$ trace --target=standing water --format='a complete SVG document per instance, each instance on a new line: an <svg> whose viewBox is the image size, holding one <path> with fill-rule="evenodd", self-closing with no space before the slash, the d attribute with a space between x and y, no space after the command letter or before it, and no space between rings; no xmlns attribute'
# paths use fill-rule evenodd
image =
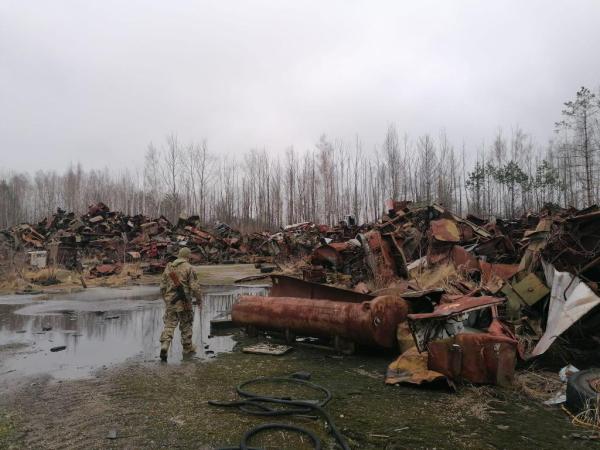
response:
<svg viewBox="0 0 600 450"><path fill-rule="evenodd" d="M96 370L129 360L146 361L157 361L160 348L159 338L163 325L164 303L157 287L143 286L130 288L95 288L76 293L53 295L45 298L33 296L0 296L0 378L48 374L59 379L89 377ZM194 306L193 338L198 350L196 358L211 358L217 353L231 351L236 343L231 335L210 336L210 319L226 314L241 295L265 295L267 286L234 286L212 287L203 293L202 301L203 307ZM177 328L169 354L169 364L181 363L182 353L179 331Z"/></svg>

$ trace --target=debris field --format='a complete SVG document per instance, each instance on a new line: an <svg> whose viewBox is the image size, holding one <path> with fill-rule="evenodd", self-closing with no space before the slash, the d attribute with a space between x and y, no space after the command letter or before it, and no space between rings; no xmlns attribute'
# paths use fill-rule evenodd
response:
<svg viewBox="0 0 600 450"><path fill-rule="evenodd" d="M344 353L375 347L397 352L398 356L387 368L386 384L442 383L452 387L462 383L511 385L517 368L537 361L558 368L570 363L585 369L598 365L600 334L600 208L595 206L582 210L551 207L510 220L494 218L488 221L470 214L463 218L440 206L388 200L382 217L375 223L357 225L350 215L334 227L306 222L288 226L276 232L243 233L222 222L207 227L195 216L179 219L174 225L163 216L155 219L112 212L103 202L90 206L87 214L79 217L61 210L37 224L21 224L0 232L0 270L6 270L19 258L34 267L60 266L92 278L118 273L126 262L138 262L145 273L160 273L182 246L190 247L194 264L254 263L272 281L269 296L242 296L231 310L232 322L253 334L278 332L289 343L303 342L331 346Z"/></svg>

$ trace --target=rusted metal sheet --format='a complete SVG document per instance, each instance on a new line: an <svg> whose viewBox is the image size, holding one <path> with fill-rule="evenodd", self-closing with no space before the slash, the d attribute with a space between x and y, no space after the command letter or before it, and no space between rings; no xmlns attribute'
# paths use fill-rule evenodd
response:
<svg viewBox="0 0 600 450"><path fill-rule="evenodd" d="M475 237L475 232L471 226L470 226L466 223L458 223L458 227L461 240L465 242L467 242L472 241Z"/></svg>
<svg viewBox="0 0 600 450"><path fill-rule="evenodd" d="M496 264L488 263L484 261L480 261L480 266L482 278L482 282L486 283L492 280L492 278L497 277L505 281L509 280L519 272L519 264Z"/></svg>
<svg viewBox="0 0 600 450"><path fill-rule="evenodd" d="M239 302L232 307L232 320L237 325L252 325L258 329L283 331L288 330L297 335L328 338L340 337L359 344L380 346L386 348L393 348L396 344L396 330L399 323L405 320L409 307L405 300L392 296L381 296L369 301L358 303L332 301L324 299L311 299L292 297L241 296Z"/></svg>
<svg viewBox="0 0 600 450"><path fill-rule="evenodd" d="M90 272L91 275L96 276L105 276L112 275L121 271L121 264L101 264L94 267Z"/></svg>
<svg viewBox="0 0 600 450"><path fill-rule="evenodd" d="M311 256L311 263L317 265L321 265L329 267L340 267L343 263L343 258L339 251L331 245L323 245L323 246L316 248L313 252Z"/></svg>
<svg viewBox="0 0 600 450"><path fill-rule="evenodd" d="M433 341L428 344L428 369L445 375L455 381L463 381L480 384L488 384L509 385L513 382L517 351L517 342L508 336L496 335L488 333L462 333L447 339Z"/></svg>
<svg viewBox="0 0 600 450"><path fill-rule="evenodd" d="M407 315L409 325L417 347L421 352L426 350L429 342L442 339L462 333L465 329L464 321L467 317L467 313L478 310L493 307L505 301L505 298L500 298L488 296L479 297L459 296L455 296L451 298L443 297L442 300L447 299L434 308L433 312L415 313Z"/></svg>
<svg viewBox="0 0 600 450"><path fill-rule="evenodd" d="M95 216L101 213L106 213L110 212L110 211L107 205L102 202L98 202L98 203L88 206L88 215L91 216Z"/></svg>
<svg viewBox="0 0 600 450"><path fill-rule="evenodd" d="M438 319L444 319L454 315L461 314L467 312L500 304L506 301L502 298L487 296L483 296L481 297L459 297L451 302L439 304L432 313L409 314L408 317L411 320Z"/></svg>
<svg viewBox="0 0 600 450"><path fill-rule="evenodd" d="M205 242L209 242L214 239L213 235L203 230L197 228L195 227L189 226L184 228L186 229L186 230L191 232L196 237Z"/></svg>
<svg viewBox="0 0 600 450"><path fill-rule="evenodd" d="M397 272L395 260L392 251L390 243L383 239L382 234L376 230L370 230L369 232L358 236L365 249L366 261L372 272L377 282L388 282L397 276Z"/></svg>
<svg viewBox="0 0 600 450"><path fill-rule="evenodd" d="M390 198L384 201L385 210L389 213L390 213L394 212L395 208L394 206L395 202L394 199Z"/></svg>
<svg viewBox="0 0 600 450"><path fill-rule="evenodd" d="M21 241L31 245L37 248L43 248L45 240L44 236L39 233L31 226L27 224L23 224L16 227L16 234Z"/></svg>
<svg viewBox="0 0 600 450"><path fill-rule="evenodd" d="M391 272L395 272L394 260L388 243L383 239L382 235L379 231L373 230L364 235L366 239L366 243L371 251L372 253L379 254L382 259L384 264Z"/></svg>
<svg viewBox="0 0 600 450"><path fill-rule="evenodd" d="M402 214L405 209L413 202L409 201L397 201L391 198L384 200L384 205L385 209L390 216L393 216L398 214Z"/></svg>
<svg viewBox="0 0 600 450"><path fill-rule="evenodd" d="M450 257L456 267L468 270L475 270L479 269L479 262L476 256L466 250L462 246L454 245L450 254Z"/></svg>
<svg viewBox="0 0 600 450"><path fill-rule="evenodd" d="M276 297L295 297L311 299L323 299L355 303L371 300L376 297L371 295L349 290L312 282L302 280L297 278L279 274L271 274L272 286L269 296Z"/></svg>
<svg viewBox="0 0 600 450"><path fill-rule="evenodd" d="M436 240L443 242L452 242L456 243L461 241L461 235L459 229L457 225L454 221L447 219L438 219L430 222L430 226L432 235Z"/></svg>
<svg viewBox="0 0 600 450"><path fill-rule="evenodd" d="M475 249L475 254L492 259L497 259L507 255L511 255L515 253L515 248L511 240L502 234L491 238L483 242L479 243Z"/></svg>
<svg viewBox="0 0 600 450"><path fill-rule="evenodd" d="M153 235L158 233L159 231L159 226L157 222L156 221L152 221L150 222L144 223L140 225L140 230L141 228L142 232L148 235Z"/></svg>
<svg viewBox="0 0 600 450"><path fill-rule="evenodd" d="M480 261L481 279L484 288L488 291L494 294L501 290L504 285L519 272L519 264L494 264L483 261Z"/></svg>
<svg viewBox="0 0 600 450"><path fill-rule="evenodd" d="M474 223L460 217L452 213L445 208L439 205L433 204L432 208L440 214L455 221L458 224L462 225L462 224L466 225L472 229L473 233L480 237L485 238L490 238L491 234L486 230L482 227Z"/></svg>
<svg viewBox="0 0 600 450"><path fill-rule="evenodd" d="M329 244L328 245L334 249L339 252L343 252L353 247L349 240L344 242L333 242Z"/></svg>
<svg viewBox="0 0 600 450"><path fill-rule="evenodd" d="M403 240L399 241L394 234L390 234L385 237L392 243L392 251L395 263L396 272L399 276L408 278L409 274L406 257L404 253L403 244Z"/></svg>
<svg viewBox="0 0 600 450"><path fill-rule="evenodd" d="M319 283L326 283L326 273L323 267L317 266L302 267L303 279L305 281Z"/></svg>

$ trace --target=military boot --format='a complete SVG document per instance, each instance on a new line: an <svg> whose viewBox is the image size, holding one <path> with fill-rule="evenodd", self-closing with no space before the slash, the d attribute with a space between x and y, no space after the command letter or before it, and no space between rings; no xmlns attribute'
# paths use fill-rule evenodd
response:
<svg viewBox="0 0 600 450"><path fill-rule="evenodd" d="M195 345L192 344L189 346L184 347L183 351L183 355L186 356L190 356L196 353L197 349Z"/></svg>
<svg viewBox="0 0 600 450"><path fill-rule="evenodd" d="M160 357L161 361L166 362L167 360L167 356L170 345L170 342L168 341L163 341L161 344Z"/></svg>

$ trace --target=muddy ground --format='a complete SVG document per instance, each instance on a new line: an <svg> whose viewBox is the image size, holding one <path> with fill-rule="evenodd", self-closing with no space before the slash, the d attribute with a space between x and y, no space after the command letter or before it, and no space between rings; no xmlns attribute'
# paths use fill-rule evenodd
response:
<svg viewBox="0 0 600 450"><path fill-rule="evenodd" d="M156 343L151 345L146 353L84 371L47 373L42 371L14 372L0 375L0 448L216 448L237 444L245 430L266 420L227 409L221 409L206 404L209 399L235 399L235 385L245 380L261 376L284 375L299 371L309 371L314 381L332 390L333 398L327 408L353 449L454 449L458 448L485 449L591 448L597 445L585 432L572 426L568 418L560 409L547 407L525 396L515 388L481 387L463 387L456 393L440 390L384 385L383 372L395 355L365 351L352 356L340 356L330 351L299 347L282 356L249 355L241 352L241 348L257 341L238 332L230 337L233 350L212 354L203 351L195 358L185 361L176 352L168 364L158 363ZM299 424L316 432L324 441L324 448L336 448L324 427L323 420L296 418L275 421ZM6 360L29 351L43 356L46 335L40 335L37 353L25 344L5 344L0 346L0 356ZM278 433L264 441L256 442L270 448L312 448L294 437ZM236 269L226 268L226 280L218 276L218 268L210 277L213 284L222 284L237 278ZM212 346L205 330L198 333L204 345ZM76 365L65 352L65 364ZM120 309L123 318L129 317L129 309ZM129 327L135 328L137 321L131 321ZM284 394L273 387L273 393ZM153 300L145 298L150 307Z"/></svg>

